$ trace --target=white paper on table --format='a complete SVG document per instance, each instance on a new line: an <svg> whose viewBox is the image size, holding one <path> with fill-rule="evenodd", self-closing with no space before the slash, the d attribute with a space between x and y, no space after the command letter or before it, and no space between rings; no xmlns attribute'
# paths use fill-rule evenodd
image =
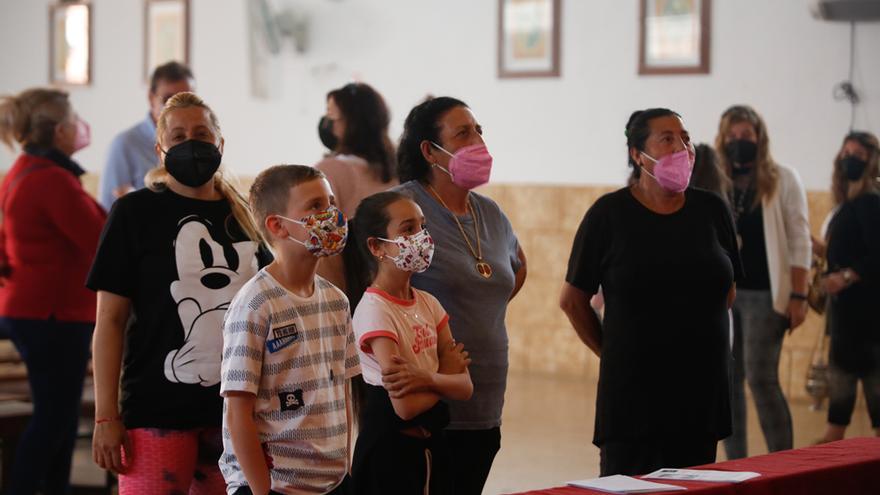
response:
<svg viewBox="0 0 880 495"><path fill-rule="evenodd" d="M643 476L644 478L653 479L664 479L686 481L719 482L728 482L737 483L760 476L760 474L755 472L741 472L710 470L676 469L670 469L668 468L659 470Z"/></svg>
<svg viewBox="0 0 880 495"><path fill-rule="evenodd" d="M591 489L611 493L643 493L654 492L677 491L686 490L686 487L649 482L623 475L613 475L593 479L569 481L567 485L583 488Z"/></svg>

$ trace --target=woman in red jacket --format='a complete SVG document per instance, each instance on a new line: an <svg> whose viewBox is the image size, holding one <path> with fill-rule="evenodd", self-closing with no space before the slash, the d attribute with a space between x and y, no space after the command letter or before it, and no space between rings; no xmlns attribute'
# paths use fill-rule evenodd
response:
<svg viewBox="0 0 880 495"><path fill-rule="evenodd" d="M17 95L0 97L0 139L12 149L16 143L24 150L5 176L0 187L0 329L12 339L26 364L34 409L33 417L17 448L10 486L10 493L32 494L42 485L43 493L65 493L69 482L71 460L77 429L82 391L95 317L96 297L83 284L97 247L98 240L106 215L97 202L84 191L79 178L85 171L69 157L89 143L88 126L77 117L65 92L49 89L29 89Z"/></svg>

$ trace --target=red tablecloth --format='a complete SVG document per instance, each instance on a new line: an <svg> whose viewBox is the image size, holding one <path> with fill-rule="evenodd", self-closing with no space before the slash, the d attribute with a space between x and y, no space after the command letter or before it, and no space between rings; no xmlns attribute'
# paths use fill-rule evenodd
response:
<svg viewBox="0 0 880 495"><path fill-rule="evenodd" d="M880 495L880 438L855 438L806 448L784 451L766 455L702 466L695 468L732 471L747 471L758 472L762 476L737 484L655 480L651 481L682 486L688 488L687 494L712 495L779 495L783 494L802 495ZM572 487L558 487L526 492L520 495L600 495L605 492Z"/></svg>

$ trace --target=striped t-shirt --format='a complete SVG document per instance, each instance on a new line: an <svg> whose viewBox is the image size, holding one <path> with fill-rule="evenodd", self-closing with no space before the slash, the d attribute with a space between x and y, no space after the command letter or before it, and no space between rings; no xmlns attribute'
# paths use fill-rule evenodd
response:
<svg viewBox="0 0 880 495"><path fill-rule="evenodd" d="M221 396L232 390L256 394L254 417L261 443L269 461L272 490L282 493L326 493L342 481L348 467L348 427L346 409L345 380L361 373L352 329L348 302L343 292L322 278L316 276L313 296L305 298L293 294L278 283L266 270L262 270L241 288L226 313L223 332L224 344L221 375ZM247 482L236 457L224 413L223 434L224 452L219 463L230 495Z"/></svg>

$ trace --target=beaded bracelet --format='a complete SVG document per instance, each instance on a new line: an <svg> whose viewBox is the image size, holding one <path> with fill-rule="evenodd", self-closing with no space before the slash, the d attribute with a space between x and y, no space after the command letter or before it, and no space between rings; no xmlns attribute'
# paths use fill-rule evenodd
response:
<svg viewBox="0 0 880 495"><path fill-rule="evenodd" d="M121 416L114 416L116 417L104 418L96 419L95 422L96 425L121 420Z"/></svg>

